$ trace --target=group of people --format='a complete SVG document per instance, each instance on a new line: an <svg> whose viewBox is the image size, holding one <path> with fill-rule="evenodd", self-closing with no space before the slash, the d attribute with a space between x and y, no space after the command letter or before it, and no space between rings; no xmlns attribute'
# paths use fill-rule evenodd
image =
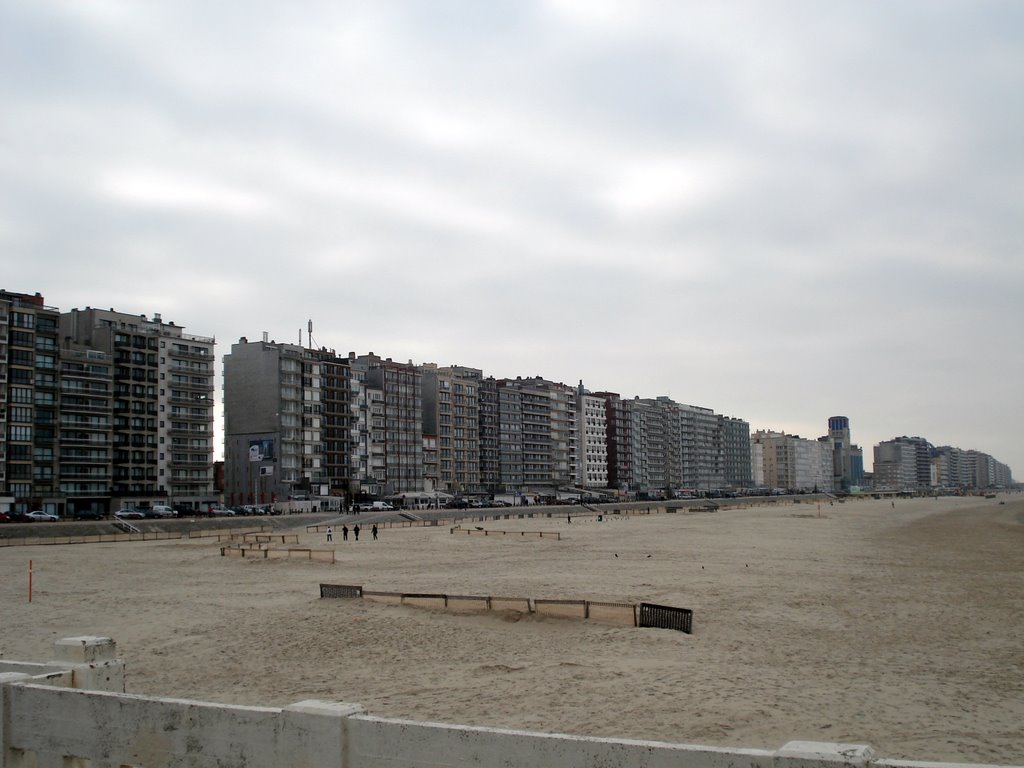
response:
<svg viewBox="0 0 1024 768"><path fill-rule="evenodd" d="M349 537L349 529L347 525L342 525L342 541L348 541ZM359 541L360 530L360 526L357 524L353 526L352 531L355 541ZM333 529L329 525L326 530L326 538L328 543L333 542ZM378 526L374 523L371 528L372 540L378 540Z"/></svg>

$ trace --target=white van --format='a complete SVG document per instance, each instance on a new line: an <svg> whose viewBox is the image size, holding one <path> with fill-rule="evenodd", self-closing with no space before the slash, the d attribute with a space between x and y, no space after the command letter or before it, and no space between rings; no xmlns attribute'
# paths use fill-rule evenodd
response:
<svg viewBox="0 0 1024 768"><path fill-rule="evenodd" d="M393 511L394 507L390 503L383 501L373 501L375 502L356 504L356 511Z"/></svg>
<svg viewBox="0 0 1024 768"><path fill-rule="evenodd" d="M172 507L165 505L154 505L148 512L148 516L156 518L162 518L175 517L176 514Z"/></svg>

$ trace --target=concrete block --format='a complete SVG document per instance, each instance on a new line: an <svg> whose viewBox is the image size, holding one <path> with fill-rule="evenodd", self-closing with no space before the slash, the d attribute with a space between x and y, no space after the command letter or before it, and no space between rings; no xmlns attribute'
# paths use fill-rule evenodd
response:
<svg viewBox="0 0 1024 768"><path fill-rule="evenodd" d="M310 559L318 562L335 563L335 550L310 550Z"/></svg>
<svg viewBox="0 0 1024 768"><path fill-rule="evenodd" d="M350 716L363 713L363 708L357 704L311 700L307 700L289 706L282 710L280 735L277 746L279 753L287 757L288 765L306 768L335 768L348 763L343 757L346 744L346 721Z"/></svg>
<svg viewBox="0 0 1024 768"><path fill-rule="evenodd" d="M80 636L60 639L54 643L54 657L56 663L85 664L110 661L116 659L116 644L112 638L98 636Z"/></svg>
<svg viewBox="0 0 1024 768"><path fill-rule="evenodd" d="M791 741L775 752L773 763L774 768L837 768L841 766L854 766L858 768L867 768L874 756L874 750L870 745L803 741Z"/></svg>
<svg viewBox="0 0 1024 768"><path fill-rule="evenodd" d="M71 687L79 689L99 691L119 692L123 693L125 689L125 666L122 660L113 660L105 662L83 665L77 665L72 668L72 680Z"/></svg>

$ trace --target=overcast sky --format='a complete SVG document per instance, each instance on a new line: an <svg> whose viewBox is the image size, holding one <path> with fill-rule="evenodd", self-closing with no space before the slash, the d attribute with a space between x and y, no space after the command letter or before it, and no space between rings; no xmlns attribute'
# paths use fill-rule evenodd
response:
<svg viewBox="0 0 1024 768"><path fill-rule="evenodd" d="M1018 0L737 2L554 0L531 2L266 2L3 0L0 11L0 289L41 294L63 310L90 305L161 317L217 339L219 358L242 336L297 342L311 318L316 345L413 361L475 366L498 378L533 375L642 398L665 395L766 427L818 438L831 415L847 415L870 468L872 445L901 434L990 453L1024 477L1024 352L1024 4Z"/></svg>

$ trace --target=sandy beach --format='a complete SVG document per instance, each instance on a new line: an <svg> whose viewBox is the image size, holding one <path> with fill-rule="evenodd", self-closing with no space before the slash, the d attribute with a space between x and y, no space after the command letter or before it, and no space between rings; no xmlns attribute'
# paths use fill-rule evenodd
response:
<svg viewBox="0 0 1024 768"><path fill-rule="evenodd" d="M932 499L784 505L637 517L502 520L480 524L495 530L559 530L563 538L450 535L448 527L382 530L380 539L343 542L334 534L338 563L229 559L209 540L0 548L0 653L7 659L46 661L55 638L91 634L112 636L128 666L128 692L277 707L308 698L356 702L380 716L575 734L774 749L793 739L872 744L883 757L1024 765L1024 500L1014 494L994 499ZM320 600L319 583L362 584L366 589L659 603L694 609L694 634L516 614L463 615L356 600ZM326 548L325 535L300 532L300 541ZM34 567L34 601L27 603L27 564Z"/></svg>

